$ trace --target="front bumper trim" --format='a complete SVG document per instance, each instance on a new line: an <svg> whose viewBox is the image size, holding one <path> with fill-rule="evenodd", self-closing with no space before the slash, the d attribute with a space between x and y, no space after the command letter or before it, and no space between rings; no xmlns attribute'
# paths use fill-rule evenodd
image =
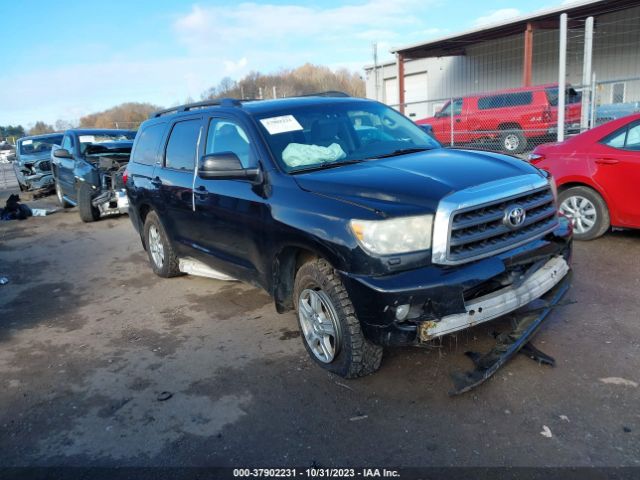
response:
<svg viewBox="0 0 640 480"><path fill-rule="evenodd" d="M477 325L494 319L514 311L524 306L548 292L566 276L569 271L569 266L562 256L552 258L544 265L517 287L510 286L465 303L466 312L445 316L439 322L432 321L424 322L419 325L419 337L421 341L428 341L434 338Z"/></svg>

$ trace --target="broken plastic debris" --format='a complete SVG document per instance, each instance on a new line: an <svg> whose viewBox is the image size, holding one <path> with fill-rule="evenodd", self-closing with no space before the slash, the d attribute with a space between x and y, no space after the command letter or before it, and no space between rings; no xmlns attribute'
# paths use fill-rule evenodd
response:
<svg viewBox="0 0 640 480"><path fill-rule="evenodd" d="M552 433L548 426L544 425L543 424L543 428L540 434L548 438L552 438Z"/></svg>
<svg viewBox="0 0 640 480"><path fill-rule="evenodd" d="M41 216L46 216L52 213L54 213L54 210L41 209L37 208L32 208L31 210L34 217Z"/></svg>
<svg viewBox="0 0 640 480"><path fill-rule="evenodd" d="M9 283L9 281L8 277L0 277L0 285L5 285Z"/></svg>
<svg viewBox="0 0 640 480"><path fill-rule="evenodd" d="M359 415L350 418L350 421L356 421L363 420L369 417L367 416L369 415Z"/></svg>
<svg viewBox="0 0 640 480"><path fill-rule="evenodd" d="M638 388L638 383L634 381L626 379L619 377L607 377L605 378L601 378L599 379L602 383L609 384L627 386L636 388L637 386Z"/></svg>
<svg viewBox="0 0 640 480"><path fill-rule="evenodd" d="M565 415L560 415L559 418L563 421L570 422L569 418Z"/></svg>
<svg viewBox="0 0 640 480"><path fill-rule="evenodd" d="M165 401L171 398L173 395L172 393L167 391L163 391L157 396L157 400L160 401Z"/></svg>

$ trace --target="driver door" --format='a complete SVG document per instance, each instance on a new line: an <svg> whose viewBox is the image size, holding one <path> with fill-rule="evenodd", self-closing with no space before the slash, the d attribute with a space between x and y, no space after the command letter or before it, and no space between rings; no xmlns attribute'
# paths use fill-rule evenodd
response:
<svg viewBox="0 0 640 480"><path fill-rule="evenodd" d="M75 157L76 153L75 146L76 142L72 134L66 134L63 139L61 147L69 152L72 158L55 158L56 170L56 175L64 194L74 199L76 198L74 173L75 167Z"/></svg>

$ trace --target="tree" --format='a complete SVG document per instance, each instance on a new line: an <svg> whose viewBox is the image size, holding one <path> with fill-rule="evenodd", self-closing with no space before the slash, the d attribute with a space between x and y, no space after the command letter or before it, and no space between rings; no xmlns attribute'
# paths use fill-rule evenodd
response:
<svg viewBox="0 0 640 480"><path fill-rule="evenodd" d="M336 90L341 91L353 96L360 97L365 97L365 83L359 75L346 69L339 69L334 71L327 67L310 64L306 64L292 70L284 69L272 74L264 75L258 72L253 71L237 82L228 77L223 78L218 85L210 88L202 94L202 99L211 99L228 97L237 98L274 98L274 88L277 97L301 95L325 91Z"/></svg>
<svg viewBox="0 0 640 480"><path fill-rule="evenodd" d="M74 126L72 122L60 119L58 119L55 123L55 130L59 132L62 132L66 130L74 128Z"/></svg>
<svg viewBox="0 0 640 480"><path fill-rule="evenodd" d="M54 128L50 125L42 121L37 121L34 125L34 126L29 129L28 134L31 135L39 135L43 134L52 133L54 132Z"/></svg>
<svg viewBox="0 0 640 480"><path fill-rule="evenodd" d="M20 125L16 126L8 125L6 126L0 126L0 141L11 141L13 144L19 138L25 136L25 132L24 128Z"/></svg>
<svg viewBox="0 0 640 480"><path fill-rule="evenodd" d="M132 129L134 130L154 112L160 109L160 107L147 103L129 102L111 108L101 112L90 114L80 118L79 126L85 128L111 128Z"/></svg>

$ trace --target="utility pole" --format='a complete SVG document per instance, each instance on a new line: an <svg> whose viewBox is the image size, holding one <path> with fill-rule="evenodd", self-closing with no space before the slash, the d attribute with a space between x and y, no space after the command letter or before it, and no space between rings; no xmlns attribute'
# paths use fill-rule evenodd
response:
<svg viewBox="0 0 640 480"><path fill-rule="evenodd" d="M274 85L272 88L273 94L273 98L276 99L277 97L277 87Z"/></svg>
<svg viewBox="0 0 640 480"><path fill-rule="evenodd" d="M593 109L591 98L594 94L591 90L593 38L594 17L587 17L585 24L585 34L584 49L583 66L582 85L583 87L581 105L581 120L580 131L586 131L589 127L589 121L591 116L589 111L590 105Z"/></svg>
<svg viewBox="0 0 640 480"><path fill-rule="evenodd" d="M567 39L567 25L568 17L566 13L563 13L560 17L559 61L558 98L558 110L557 141L560 142L564 141L565 127L565 101L566 79L566 61Z"/></svg>
<svg viewBox="0 0 640 480"><path fill-rule="evenodd" d="M375 41L372 46L373 48L374 75L374 82L375 98L378 102L379 98L379 80L378 63L378 59L377 44Z"/></svg>

